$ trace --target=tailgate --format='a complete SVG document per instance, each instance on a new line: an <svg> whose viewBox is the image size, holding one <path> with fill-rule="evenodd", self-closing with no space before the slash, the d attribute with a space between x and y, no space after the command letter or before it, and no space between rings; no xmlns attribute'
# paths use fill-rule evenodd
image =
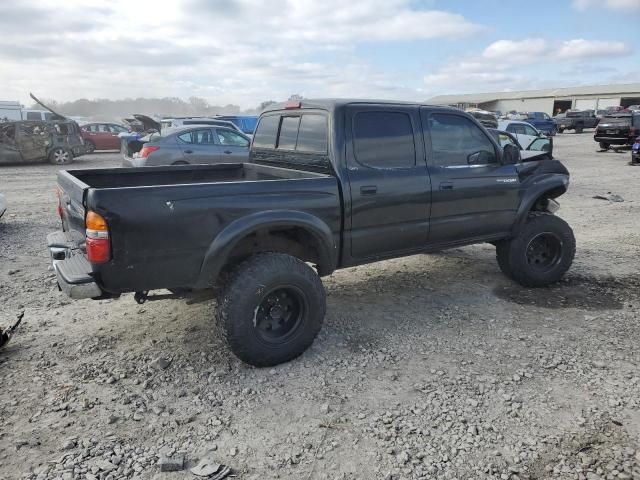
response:
<svg viewBox="0 0 640 480"><path fill-rule="evenodd" d="M57 176L58 182L60 209L64 231L77 231L84 235L85 231L85 216L84 199L85 193L89 186L75 177L71 171L60 171Z"/></svg>

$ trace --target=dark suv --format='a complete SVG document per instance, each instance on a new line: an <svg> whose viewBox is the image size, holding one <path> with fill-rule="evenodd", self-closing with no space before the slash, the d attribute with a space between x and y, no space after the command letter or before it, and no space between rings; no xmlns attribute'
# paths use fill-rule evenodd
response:
<svg viewBox="0 0 640 480"><path fill-rule="evenodd" d="M596 129L594 136L594 140L599 143L601 149L606 150L612 145L632 145L640 134L640 112L623 113L621 112L607 115L601 119Z"/></svg>

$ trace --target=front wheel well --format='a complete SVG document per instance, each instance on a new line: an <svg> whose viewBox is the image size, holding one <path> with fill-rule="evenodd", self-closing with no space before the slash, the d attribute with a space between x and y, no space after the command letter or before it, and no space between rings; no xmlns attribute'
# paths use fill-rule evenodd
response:
<svg viewBox="0 0 640 480"><path fill-rule="evenodd" d="M554 199L560 196L566 192L566 188L563 186L559 186L552 189L548 190L544 192L539 196L536 199L531 205L529 212L548 211L548 205L550 199Z"/></svg>
<svg viewBox="0 0 640 480"><path fill-rule="evenodd" d="M257 230L247 235L236 244L228 256L222 271L223 276L230 271L237 265L253 255L266 252L281 253L295 257L303 261L314 265L320 275L325 275L331 273L330 261L324 253L320 239L314 234L304 228L287 226L288 227L270 227Z"/></svg>

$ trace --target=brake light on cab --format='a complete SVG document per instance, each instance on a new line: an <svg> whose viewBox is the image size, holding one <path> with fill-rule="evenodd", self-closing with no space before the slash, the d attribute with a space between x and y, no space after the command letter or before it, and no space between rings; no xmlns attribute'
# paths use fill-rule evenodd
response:
<svg viewBox="0 0 640 480"><path fill-rule="evenodd" d="M107 222L102 216L95 212L89 211L86 216L85 220L86 232L86 247L87 257L90 263L97 264L102 264L108 262L111 257L111 251L109 233Z"/></svg>
<svg viewBox="0 0 640 480"><path fill-rule="evenodd" d="M147 158L149 154L155 151L159 150L160 146L143 146L139 153L139 156L143 158Z"/></svg>

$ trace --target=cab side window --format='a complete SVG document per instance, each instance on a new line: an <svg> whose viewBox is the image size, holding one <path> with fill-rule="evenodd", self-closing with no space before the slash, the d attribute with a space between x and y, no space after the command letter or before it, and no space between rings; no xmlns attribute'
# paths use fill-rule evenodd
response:
<svg viewBox="0 0 640 480"><path fill-rule="evenodd" d="M370 167L383 169L392 168L408 168L416 165L416 153L413 130L410 116L406 113L398 112L366 111L368 112L358 112L353 119L354 152L356 160L359 164Z"/></svg>
<svg viewBox="0 0 640 480"><path fill-rule="evenodd" d="M483 131L469 119L459 115L435 113L429 116L429 126L432 149L432 160L435 166L447 167L497 163L497 157L494 145Z"/></svg>

